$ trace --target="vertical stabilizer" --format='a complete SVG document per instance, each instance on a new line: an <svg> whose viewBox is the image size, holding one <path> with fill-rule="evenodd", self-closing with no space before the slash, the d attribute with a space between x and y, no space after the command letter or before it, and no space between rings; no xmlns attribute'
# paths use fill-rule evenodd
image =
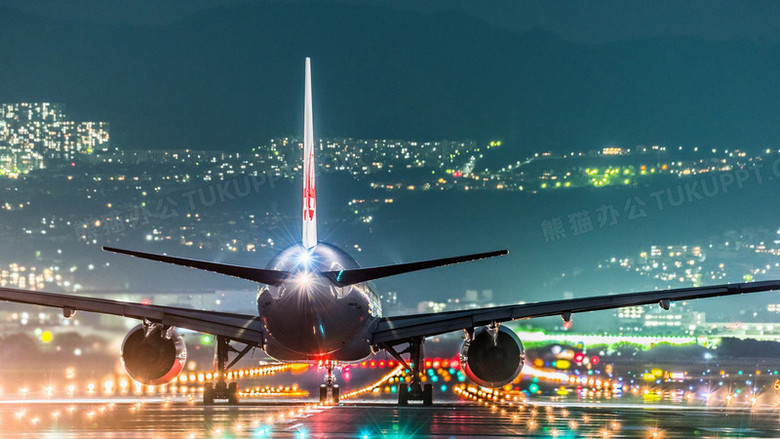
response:
<svg viewBox="0 0 780 439"><path fill-rule="evenodd" d="M310 58L307 57L305 61L305 99L304 122L304 152L303 169L304 173L303 186L303 208L302 241L303 247L308 249L316 246L317 242L315 182L315 168L314 153L311 79Z"/></svg>

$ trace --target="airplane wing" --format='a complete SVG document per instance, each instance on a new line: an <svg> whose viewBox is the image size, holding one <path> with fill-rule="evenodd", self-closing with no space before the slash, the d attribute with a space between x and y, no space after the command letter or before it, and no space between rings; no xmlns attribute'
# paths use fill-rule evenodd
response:
<svg viewBox="0 0 780 439"><path fill-rule="evenodd" d="M776 290L780 290L780 280L673 289L613 295L607 295L485 308L403 316L388 317L380 319L372 334L372 343L376 345L393 345L409 341L416 337L426 337L454 331L514 320L521 319L559 315L571 318L572 313L601 310L630 306L658 303L667 310L671 301L675 301L742 294Z"/></svg>
<svg viewBox="0 0 780 439"><path fill-rule="evenodd" d="M133 318L226 337L239 342L257 346L263 339L262 320L257 316L211 311L206 311L167 306L148 305L97 298L93 298L7 288L0 288L0 300L61 308L66 314L75 311L85 311Z"/></svg>

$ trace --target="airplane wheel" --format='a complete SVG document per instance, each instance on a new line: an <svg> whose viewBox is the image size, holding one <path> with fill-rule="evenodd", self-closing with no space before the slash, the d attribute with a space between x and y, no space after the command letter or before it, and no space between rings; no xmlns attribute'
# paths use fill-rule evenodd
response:
<svg viewBox="0 0 780 439"><path fill-rule="evenodd" d="M320 387L320 403L326 403L327 401L327 387L325 384L321 384Z"/></svg>
<svg viewBox="0 0 780 439"><path fill-rule="evenodd" d="M433 388L432 384L425 384L423 387L423 405L426 406L431 406L433 403Z"/></svg>
<svg viewBox="0 0 780 439"><path fill-rule="evenodd" d="M339 403L339 386L337 385L333 385L332 388L332 402L335 404Z"/></svg>
<svg viewBox="0 0 780 439"><path fill-rule="evenodd" d="M228 403L232 405L234 405L238 404L238 389L237 382L231 382L228 386Z"/></svg>
<svg viewBox="0 0 780 439"><path fill-rule="evenodd" d="M402 382L399 386L398 390L399 398L399 404L400 406L404 406L408 405L408 398L409 388L407 384Z"/></svg>
<svg viewBox="0 0 780 439"><path fill-rule="evenodd" d="M215 392L213 383L205 383L204 386L203 401L204 405L213 405L214 403L214 394Z"/></svg>

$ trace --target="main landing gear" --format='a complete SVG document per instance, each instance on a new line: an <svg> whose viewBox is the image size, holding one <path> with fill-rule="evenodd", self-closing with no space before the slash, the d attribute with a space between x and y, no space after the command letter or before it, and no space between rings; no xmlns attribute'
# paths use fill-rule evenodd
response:
<svg viewBox="0 0 780 439"><path fill-rule="evenodd" d="M388 352L411 371L411 381L409 385L404 382L399 385L399 405L404 406L408 405L408 401L422 401L423 406L431 406L433 403L433 386L429 383L422 384L422 365L424 365L424 337L416 337L411 340L407 349L399 353L392 346L386 345L384 347ZM402 358L401 353L409 353L410 364Z"/></svg>
<svg viewBox="0 0 780 439"><path fill-rule="evenodd" d="M213 405L216 400L227 400L228 404L233 405L238 404L239 399L237 382L226 383L226 372L255 346L249 344L241 352L232 347L228 338L223 336L216 336L216 344L215 363L217 371L217 375L216 382L209 382L205 383L204 388L203 399L204 405ZM239 354L228 364L228 356L230 352L236 352Z"/></svg>
<svg viewBox="0 0 780 439"><path fill-rule="evenodd" d="M327 404L339 404L339 386L335 382L333 375L333 370L335 366L335 362L331 360L326 360L324 365L327 369L327 374L325 379L325 383L320 385L320 403Z"/></svg>

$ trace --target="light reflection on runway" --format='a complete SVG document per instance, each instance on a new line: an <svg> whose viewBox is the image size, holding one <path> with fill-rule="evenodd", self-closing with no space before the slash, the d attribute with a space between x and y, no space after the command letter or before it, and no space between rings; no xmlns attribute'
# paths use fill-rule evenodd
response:
<svg viewBox="0 0 780 439"><path fill-rule="evenodd" d="M778 414L774 409L757 411L740 408L718 408L669 405L653 406L623 402L617 403L589 404L536 401L529 404L482 407L464 402L452 401L431 407L411 406L399 409L389 399L385 402L356 402L334 407L322 407L312 403L292 404L288 401L268 402L249 401L236 406L219 405L208 407L182 399L170 401L159 399L138 400L124 399L70 401L3 401L0 405L0 438L251 438L268 437L291 438L321 437L344 438L418 438L539 437L613 437L617 438L652 437L679 438L702 437L779 437Z"/></svg>

